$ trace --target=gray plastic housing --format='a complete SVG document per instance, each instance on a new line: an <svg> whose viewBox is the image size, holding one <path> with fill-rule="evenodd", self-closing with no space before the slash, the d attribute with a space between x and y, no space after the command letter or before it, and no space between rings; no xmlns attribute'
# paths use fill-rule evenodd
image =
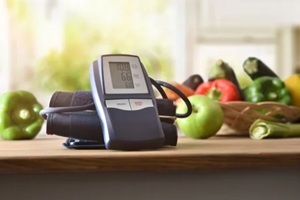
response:
<svg viewBox="0 0 300 200"><path fill-rule="evenodd" d="M151 82L145 69L138 56L121 54L111 54L109 55L103 55L92 63L90 70L90 78L92 93L96 108L101 124L103 135L103 137L106 149L119 150L131 150L154 149L162 147L165 139L158 113L155 97L152 88ZM103 65L103 59L113 60L117 57L120 59L133 57L138 60L140 69L141 68L147 89L147 92L139 93L141 92L135 92L133 87L132 91L125 89L126 92L116 93L107 93L105 83L107 83L108 76L103 68L108 67L107 65ZM117 100L119 99L123 100L126 99L132 99L151 100L153 106L152 106L137 110L126 110L110 107L108 108L106 104L107 100Z"/></svg>

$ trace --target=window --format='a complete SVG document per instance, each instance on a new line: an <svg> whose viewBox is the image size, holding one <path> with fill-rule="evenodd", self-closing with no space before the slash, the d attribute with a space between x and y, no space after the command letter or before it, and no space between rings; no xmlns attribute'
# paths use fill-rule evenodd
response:
<svg viewBox="0 0 300 200"><path fill-rule="evenodd" d="M102 54L122 53L139 55L149 74L154 78L168 80L173 78L176 70L172 67L176 65L176 53L173 49L179 49L176 40L181 28L176 25L180 14L177 10L179 8L178 1L164 0L142 1L138 0L74 0L46 0L42 1L36 0L6 0L1 3L0 10L3 16L0 25L5 34L1 34L1 46L5 47L1 56L1 69L7 78L1 80L7 84L7 88L1 88L0 91L22 89L29 90L45 96L41 97L49 100L49 95L58 90L69 91L90 89L89 84L89 67L92 61Z"/></svg>
<svg viewBox="0 0 300 200"><path fill-rule="evenodd" d="M1 29L0 39L0 79L2 91L8 90L8 84L9 80L8 73L8 50L9 46L8 39L8 31L7 27L8 21L6 10L5 8L6 6L4 1L0 1L0 13L2 13L2 15L0 18L0 31Z"/></svg>
<svg viewBox="0 0 300 200"><path fill-rule="evenodd" d="M186 11L186 19L190 19L187 24L185 36L186 62L185 61L186 70L184 76L188 74L197 73L206 78L210 67L216 60L221 59L230 64L238 74L238 79L244 79L248 78L242 70L242 64L246 58L253 56L258 57L270 67L284 79L299 69L299 47L299 27L295 24L299 24L300 14L293 11L300 3L296 0L290 0L275 3L271 0L262 1L256 0L246 2L235 0L222 1L220 0L191 0L187 2ZM287 14L287 11L292 11L291 15Z"/></svg>

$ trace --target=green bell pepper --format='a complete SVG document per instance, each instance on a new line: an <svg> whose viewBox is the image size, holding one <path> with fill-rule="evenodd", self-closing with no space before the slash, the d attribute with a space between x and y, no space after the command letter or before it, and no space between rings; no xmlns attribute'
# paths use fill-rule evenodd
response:
<svg viewBox="0 0 300 200"><path fill-rule="evenodd" d="M0 138L7 140L12 140L33 139L37 135L41 128L43 124L44 120L39 114L40 110L42 110L42 106L37 100L32 93L25 91L19 90L17 91L12 91L5 93L0 96Z"/></svg>
<svg viewBox="0 0 300 200"><path fill-rule="evenodd" d="M273 101L282 103L286 105L291 105L292 101L291 95L289 91L285 86L284 82L280 79L276 77L263 76L256 79L247 87L243 90L245 101L254 102Z"/></svg>

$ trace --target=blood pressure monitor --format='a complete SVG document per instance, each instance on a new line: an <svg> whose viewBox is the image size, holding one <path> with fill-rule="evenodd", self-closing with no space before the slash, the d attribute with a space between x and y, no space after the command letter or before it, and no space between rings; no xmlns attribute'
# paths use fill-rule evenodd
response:
<svg viewBox="0 0 300 200"><path fill-rule="evenodd" d="M138 56L130 55L104 55L92 63L90 71L92 93L98 115L100 119L106 149L125 150L152 149L162 147L164 143L164 135L157 109L155 97L153 93L151 82L143 65Z"/></svg>

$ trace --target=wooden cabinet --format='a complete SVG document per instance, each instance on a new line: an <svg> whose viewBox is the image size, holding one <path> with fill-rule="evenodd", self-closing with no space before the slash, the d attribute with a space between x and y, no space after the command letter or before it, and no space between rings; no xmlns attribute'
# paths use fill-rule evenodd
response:
<svg viewBox="0 0 300 200"><path fill-rule="evenodd" d="M195 199L211 200L216 199L241 199L245 200L260 199L268 200L281 199L298 200L300 196L300 139L251 140L246 136L222 135L205 140L194 140L183 137L179 138L178 147L164 148L159 150L130 152L99 150L72 150L64 148L61 143L66 139L52 136L41 136L31 141L0 141L0 173L1 199L29 199L33 200L42 199L98 199L102 198L115 199L170 199L174 200Z"/></svg>
<svg viewBox="0 0 300 200"><path fill-rule="evenodd" d="M300 167L300 138L265 140L253 140L245 136L220 135L206 140L195 140L180 136L176 147L168 147L157 150L147 151L129 151L131 152L104 150L76 150L66 149L62 144L65 139L53 136L41 136L33 140L25 141L0 141L0 173L16 173L59 172L80 172L133 171L174 170L192 170L213 169L274 168L291 168Z"/></svg>

